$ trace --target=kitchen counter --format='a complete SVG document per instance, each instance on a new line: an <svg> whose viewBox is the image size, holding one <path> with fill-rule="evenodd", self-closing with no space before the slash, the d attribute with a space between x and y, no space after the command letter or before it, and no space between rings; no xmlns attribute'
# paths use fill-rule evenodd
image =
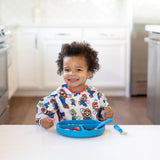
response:
<svg viewBox="0 0 160 160"><path fill-rule="evenodd" d="M94 25L96 24L90 25L79 25L73 24L75 25L71 24L73 25L64 25L63 23L63 25L47 24L20 24L16 26L19 27L24 27L39 28L110 28L114 29L113 28L117 29L124 28L129 29L130 27L129 23L127 26L127 24L125 25L121 24L123 25L112 24L104 25Z"/></svg>
<svg viewBox="0 0 160 160"><path fill-rule="evenodd" d="M86 159L93 160L98 160L96 159L105 160L119 159L126 160L142 160L159 159L159 155L160 133L160 125L120 125L128 134L124 135L119 134L118 132L114 130L112 125L107 125L106 130L101 136L90 138L72 138L59 135L56 131L54 127L46 131L45 129L36 125L0 125L0 160L49 160L47 159L63 160L67 159L68 160L82 160Z"/></svg>
<svg viewBox="0 0 160 160"><path fill-rule="evenodd" d="M155 32L160 33L160 25L146 25L145 28L145 30L151 32Z"/></svg>

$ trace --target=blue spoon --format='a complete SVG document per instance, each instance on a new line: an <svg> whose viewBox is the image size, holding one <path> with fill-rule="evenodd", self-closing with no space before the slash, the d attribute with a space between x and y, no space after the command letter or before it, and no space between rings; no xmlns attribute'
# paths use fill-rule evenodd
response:
<svg viewBox="0 0 160 160"><path fill-rule="evenodd" d="M121 134L126 135L127 133L128 132L124 132L122 128L121 129L118 125L114 125L114 129L116 130Z"/></svg>
<svg viewBox="0 0 160 160"><path fill-rule="evenodd" d="M109 119L104 121L99 123L95 128L99 129L100 128L105 125L112 122L113 120L114 119Z"/></svg>

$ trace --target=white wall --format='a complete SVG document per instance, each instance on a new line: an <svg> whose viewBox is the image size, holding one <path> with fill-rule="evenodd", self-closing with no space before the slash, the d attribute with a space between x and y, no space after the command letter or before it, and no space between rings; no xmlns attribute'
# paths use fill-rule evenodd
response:
<svg viewBox="0 0 160 160"><path fill-rule="evenodd" d="M133 18L135 23L147 23L145 24L150 23L148 24L152 23L157 24L159 23L160 25L160 1L158 0L132 0L133 12Z"/></svg>
<svg viewBox="0 0 160 160"><path fill-rule="evenodd" d="M34 24L34 9L39 3L42 13L42 18L41 20L42 24L48 24L60 26L66 25L73 26L90 26L119 25L128 25L130 22L131 14L131 10L128 6L130 1L132 3L133 11L133 16L134 22L139 23L160 23L160 9L159 0L0 0L0 24L29 24Z"/></svg>
<svg viewBox="0 0 160 160"><path fill-rule="evenodd" d="M129 24L129 18L130 14L128 14L128 0L0 0L0 23L11 24L34 24L34 12L35 6L39 5L41 10L42 16L41 20L42 24L49 24L57 26L69 25L70 26L93 26L116 25L120 25L124 26Z"/></svg>

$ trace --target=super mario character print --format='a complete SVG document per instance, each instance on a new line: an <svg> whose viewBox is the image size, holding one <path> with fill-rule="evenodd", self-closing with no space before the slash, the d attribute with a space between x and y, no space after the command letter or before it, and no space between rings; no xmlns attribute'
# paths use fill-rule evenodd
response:
<svg viewBox="0 0 160 160"><path fill-rule="evenodd" d="M89 95L89 97L91 97L92 98L95 92L96 91L90 90L92 89L87 86L88 91Z"/></svg>
<svg viewBox="0 0 160 160"><path fill-rule="evenodd" d="M92 103L92 107L94 110L95 111L99 110L98 109L98 102L96 101Z"/></svg>
<svg viewBox="0 0 160 160"><path fill-rule="evenodd" d="M72 110L71 108L70 113L72 117L72 120L77 120L82 118L79 116L77 116L77 112L73 109Z"/></svg>
<svg viewBox="0 0 160 160"><path fill-rule="evenodd" d="M67 96L66 92L62 89L61 88L59 94L60 94L59 98L61 102L62 103L64 108L69 108L68 103L67 105L65 101L67 97Z"/></svg>
<svg viewBox="0 0 160 160"><path fill-rule="evenodd" d="M51 99L50 102L54 107L55 110L58 109L58 105L55 99Z"/></svg>
<svg viewBox="0 0 160 160"><path fill-rule="evenodd" d="M48 102L48 103L43 104L44 99L42 98L41 98L38 104L38 106L39 106L41 111L46 115L47 115L52 118L53 118L54 114L54 113L49 110L52 108L52 104Z"/></svg>
<svg viewBox="0 0 160 160"><path fill-rule="evenodd" d="M83 119L92 119L91 110L87 108L83 109L85 108L81 108L80 110L83 117Z"/></svg>
<svg viewBox="0 0 160 160"><path fill-rule="evenodd" d="M102 92L98 92L97 95L98 99L100 100L101 97L102 99Z"/></svg>
<svg viewBox="0 0 160 160"><path fill-rule="evenodd" d="M77 95L80 95L80 93L74 93L75 98Z"/></svg>
<svg viewBox="0 0 160 160"><path fill-rule="evenodd" d="M39 107L42 107L43 105L44 98L41 98L38 104Z"/></svg>
<svg viewBox="0 0 160 160"><path fill-rule="evenodd" d="M50 116L48 117L53 118L54 117L54 113L50 111L43 107L42 106L41 110L44 114Z"/></svg>
<svg viewBox="0 0 160 160"><path fill-rule="evenodd" d="M71 101L71 105L76 106L75 101L76 100L72 98Z"/></svg>
<svg viewBox="0 0 160 160"><path fill-rule="evenodd" d="M79 105L83 105L83 106L87 107L87 103L86 105L87 99L87 95L85 94L83 94L79 102Z"/></svg>
<svg viewBox="0 0 160 160"><path fill-rule="evenodd" d="M76 114L78 113L73 109L72 110L71 108L70 113L72 117L72 120L76 120L77 118Z"/></svg>
<svg viewBox="0 0 160 160"><path fill-rule="evenodd" d="M43 115L47 115L52 118L56 118L57 122L63 120L68 120L89 119L96 119L101 121L105 120L102 112L105 108L109 108L107 100L103 94L102 92L101 92L97 89L91 86L86 86L86 90L82 92L74 93L70 92L70 90L68 90L67 85L63 85L63 86L58 88L58 89L53 91L49 96L41 98L37 105L36 121L39 125L39 120L45 116Z"/></svg>
<svg viewBox="0 0 160 160"><path fill-rule="evenodd" d="M65 115L65 112L62 112L58 111L59 115L60 115L60 119L64 119Z"/></svg>

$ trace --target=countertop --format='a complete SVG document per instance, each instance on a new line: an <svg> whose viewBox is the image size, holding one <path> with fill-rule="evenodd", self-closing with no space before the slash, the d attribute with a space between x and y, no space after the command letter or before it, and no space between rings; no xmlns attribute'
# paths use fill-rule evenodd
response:
<svg viewBox="0 0 160 160"><path fill-rule="evenodd" d="M14 25L12 26L22 27L28 27L35 28L33 27L38 28L116 28L114 29L119 28L117 29L122 28L130 28L130 25L119 25L115 24L114 26L114 24L102 25L79 25L73 24L75 25L71 24L73 25L63 25L47 24L16 24L18 25ZM9 25L11 26L13 25Z"/></svg>
<svg viewBox="0 0 160 160"><path fill-rule="evenodd" d="M127 160L152 160L150 159L159 160L160 158L159 154L160 136L160 125L121 125L119 126L129 134L123 136L113 129L113 125L107 125L106 130L103 134L97 137L87 138L72 138L63 136L57 133L54 126L48 130L43 129L43 128L36 125L0 125L0 160L52 160L50 159L59 160L114 160L120 160L118 159Z"/></svg>
<svg viewBox="0 0 160 160"><path fill-rule="evenodd" d="M152 32L156 32L160 33L160 25L146 25L145 28L146 31Z"/></svg>

